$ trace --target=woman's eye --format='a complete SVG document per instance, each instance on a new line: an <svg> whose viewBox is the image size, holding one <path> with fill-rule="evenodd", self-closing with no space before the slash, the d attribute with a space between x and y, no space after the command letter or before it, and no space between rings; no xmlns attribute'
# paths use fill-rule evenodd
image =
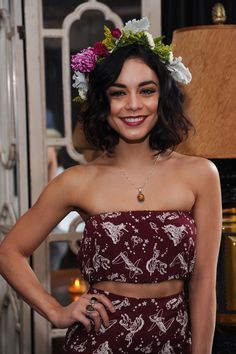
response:
<svg viewBox="0 0 236 354"><path fill-rule="evenodd" d="M112 91L114 92L110 92L110 96L113 97L119 97L124 95L126 93L122 91Z"/></svg>
<svg viewBox="0 0 236 354"><path fill-rule="evenodd" d="M158 91L154 89L146 88L148 89L143 89L142 88L141 93L146 95L150 95Z"/></svg>

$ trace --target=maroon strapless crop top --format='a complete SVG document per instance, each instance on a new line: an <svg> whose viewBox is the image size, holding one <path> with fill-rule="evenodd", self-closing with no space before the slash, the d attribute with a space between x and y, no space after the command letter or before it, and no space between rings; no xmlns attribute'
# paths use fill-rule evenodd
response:
<svg viewBox="0 0 236 354"><path fill-rule="evenodd" d="M86 220L85 225L84 233L77 259L79 266L84 278L91 284L101 281L115 281L133 283L157 283L163 281L175 279L188 280L193 272L195 257L195 250L196 228L194 220L190 212L186 211L150 211L133 211L111 212L103 213L91 216Z"/></svg>

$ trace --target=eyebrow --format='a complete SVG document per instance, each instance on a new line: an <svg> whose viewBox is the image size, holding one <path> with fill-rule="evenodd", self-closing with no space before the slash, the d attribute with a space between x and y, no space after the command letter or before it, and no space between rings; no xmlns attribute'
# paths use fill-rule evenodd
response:
<svg viewBox="0 0 236 354"><path fill-rule="evenodd" d="M152 80L148 80L150 81L144 81L140 83L139 84L138 86L140 87L148 85L153 84L156 86L158 86L156 82ZM127 86L123 84L119 83L112 83L110 87L126 88Z"/></svg>

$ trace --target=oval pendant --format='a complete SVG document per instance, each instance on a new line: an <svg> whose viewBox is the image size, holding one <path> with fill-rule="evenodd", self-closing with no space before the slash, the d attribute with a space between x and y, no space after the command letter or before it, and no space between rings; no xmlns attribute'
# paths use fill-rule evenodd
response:
<svg viewBox="0 0 236 354"><path fill-rule="evenodd" d="M144 194L140 191L139 190L137 197L137 198L139 202L143 202L145 199Z"/></svg>

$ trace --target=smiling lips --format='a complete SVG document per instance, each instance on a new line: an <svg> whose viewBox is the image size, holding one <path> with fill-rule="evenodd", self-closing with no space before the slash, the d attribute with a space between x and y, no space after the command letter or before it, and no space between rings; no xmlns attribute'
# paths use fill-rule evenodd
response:
<svg viewBox="0 0 236 354"><path fill-rule="evenodd" d="M131 126L137 126L142 124L146 117L147 116L138 116L134 117L128 117L122 118L122 120L126 125Z"/></svg>

